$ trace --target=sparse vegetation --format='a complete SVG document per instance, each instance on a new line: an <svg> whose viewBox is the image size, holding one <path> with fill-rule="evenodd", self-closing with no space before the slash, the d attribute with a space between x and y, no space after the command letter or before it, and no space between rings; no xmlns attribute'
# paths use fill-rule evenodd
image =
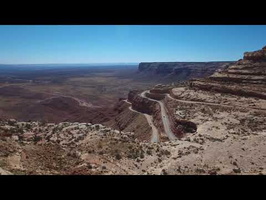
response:
<svg viewBox="0 0 266 200"><path fill-rule="evenodd" d="M25 125L26 130L30 130L31 129L31 125L32 124L28 123Z"/></svg>
<svg viewBox="0 0 266 200"><path fill-rule="evenodd" d="M119 160L123 157L118 153L115 155L115 157L118 161Z"/></svg>
<svg viewBox="0 0 266 200"><path fill-rule="evenodd" d="M0 115L3 107L8 111L15 116L18 115L15 109L17 105L24 106L20 114L20 119L27 115L27 120L35 117L39 119L43 116L44 120L38 123L34 121L20 122L13 120L0 121L0 167L15 174L132 174L136 173L149 174L205 174L214 175L227 173L234 174L265 173L263 166L265 142L265 99L247 96L243 97L249 91L258 94L265 91L265 83L252 83L251 89L247 79L244 84L231 80L230 84L224 84L224 80L218 78L225 74L215 75L209 79L193 80L169 91L169 85L163 84L147 89L159 92L169 92L175 99L163 97L168 116L173 116L175 128L182 133L177 140L170 141L164 126L161 122L160 109L157 104L142 100L136 102L140 111L150 109L155 127L159 130L160 139L159 143L150 143L151 134L151 128L145 120L144 116L128 109L129 104L124 101L129 89L143 88L146 82L130 82L134 79L127 73L118 75L117 71L110 70L106 72L83 73L81 78L79 71L74 76L67 73L56 80L50 74L34 78L33 82L16 85L5 88L1 94L0 105ZM127 95L132 99L139 96L141 92L137 90ZM118 97L122 97L114 108L109 109ZM152 95L147 96L159 99L166 95ZM58 121L66 121L61 123L49 123L47 119ZM134 130L134 133L125 132L125 130ZM38 83L46 81L46 86ZM49 96L57 93L59 97ZM7 92L14 90L11 95ZM107 128L111 126L117 130ZM92 124L79 122L91 122Z"/></svg>
<svg viewBox="0 0 266 200"><path fill-rule="evenodd" d="M241 171L238 167L237 170L235 167L233 170L234 173L241 173Z"/></svg>

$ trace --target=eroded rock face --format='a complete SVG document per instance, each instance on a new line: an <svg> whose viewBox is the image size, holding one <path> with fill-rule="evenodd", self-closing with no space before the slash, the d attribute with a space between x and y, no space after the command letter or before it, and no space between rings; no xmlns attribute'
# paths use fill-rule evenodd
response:
<svg viewBox="0 0 266 200"><path fill-rule="evenodd" d="M194 80L190 82L190 86L196 88L224 93L228 93L241 96L263 98L261 99L266 99L266 47L261 50L252 52L248 52L244 53L244 57L237 62L237 63L230 66L225 69L215 73L208 78L201 80Z"/></svg>
<svg viewBox="0 0 266 200"><path fill-rule="evenodd" d="M266 46L261 49L263 50L260 50L252 52L245 52L244 55L244 60L249 60L257 62L260 61L266 61Z"/></svg>
<svg viewBox="0 0 266 200"><path fill-rule="evenodd" d="M141 114L135 113L137 112L133 112L129 109L130 105L130 104L125 101L121 100L116 106L115 108L118 112L118 114L109 121L103 124L107 126L107 127L111 127L115 129L119 129L123 131L130 132L134 132L134 137L141 141L149 141L150 139L151 132L152 130L147 121L145 117Z"/></svg>
<svg viewBox="0 0 266 200"><path fill-rule="evenodd" d="M266 79L266 55L265 46L264 49L252 52L248 52L244 53L244 55L243 59L239 60L235 65L232 65L226 69L220 72L216 73L211 76L210 75L210 79L215 80L228 81L242 83L257 83L255 84L265 83Z"/></svg>

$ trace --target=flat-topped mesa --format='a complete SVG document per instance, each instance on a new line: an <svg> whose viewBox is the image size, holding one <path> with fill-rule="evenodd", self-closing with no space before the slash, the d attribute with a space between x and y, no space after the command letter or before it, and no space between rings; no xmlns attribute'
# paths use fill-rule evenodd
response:
<svg viewBox="0 0 266 200"><path fill-rule="evenodd" d="M169 80L174 81L172 82L179 81L185 81L190 79L191 78L201 78L206 77L214 73L217 69L222 69L228 65L234 63L231 61L225 61L221 62L144 62L140 63L138 68L138 72L142 74L150 77L150 75L156 76L161 78L160 81L167 80L169 83Z"/></svg>

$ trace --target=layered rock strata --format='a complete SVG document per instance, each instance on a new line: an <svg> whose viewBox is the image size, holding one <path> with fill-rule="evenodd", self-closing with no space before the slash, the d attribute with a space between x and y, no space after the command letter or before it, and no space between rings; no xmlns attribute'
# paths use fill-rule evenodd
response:
<svg viewBox="0 0 266 200"><path fill-rule="evenodd" d="M191 87L209 91L214 91L222 93L229 93L235 95L243 96L248 97L254 97L262 99L266 99L266 49L265 47L260 50L252 52L248 52L244 53L244 57L234 64L222 70L215 73L209 77L205 79L201 80L193 80L189 83Z"/></svg>

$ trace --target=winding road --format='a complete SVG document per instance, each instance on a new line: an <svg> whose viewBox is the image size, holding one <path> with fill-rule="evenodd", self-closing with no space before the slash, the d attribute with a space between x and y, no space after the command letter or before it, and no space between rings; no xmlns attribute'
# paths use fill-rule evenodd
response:
<svg viewBox="0 0 266 200"><path fill-rule="evenodd" d="M164 104L160 101L156 100L146 97L145 93L150 91L145 91L140 94L141 97L146 98L152 101L156 101L155 102L159 103L159 104L161 108L161 112L162 120L164 127L165 132L167 135L169 139L169 140L173 140L177 139L177 138L172 131L170 127L169 119L165 109Z"/></svg>
<svg viewBox="0 0 266 200"><path fill-rule="evenodd" d="M172 131L170 127L170 124L168 116L166 112L165 107L162 101L157 100L149 98L145 94L151 92L148 90L144 91L140 94L141 97L149 99L150 101L154 101L160 104L161 109L162 123L163 121L164 130L167 135L169 139L169 140L173 140L177 139L177 138ZM132 106L130 106L129 109L134 112L136 112L145 116L149 124L152 128L152 132L153 132L151 140L151 142L158 142L159 140L159 136L157 128L154 125L152 121L152 116L148 115L149 114L142 113L132 109ZM182 100L174 98L168 93L164 93L167 97L175 101L192 104L210 105L219 106L230 108L234 108L235 106L226 105L222 105L218 103L204 102L196 101ZM259 109L246 107L242 106L238 106L238 107L251 109L252 110L259 110ZM132 104L126 100L125 101L130 104ZM264 109L260 109L262 111L264 111Z"/></svg>
<svg viewBox="0 0 266 200"><path fill-rule="evenodd" d="M222 105L218 103L212 103L206 102L194 101L182 100L174 98L169 94L167 93L165 93L166 96L173 100L184 103L198 104L207 105L211 105L220 106L232 108L233 106L226 105Z"/></svg>
<svg viewBox="0 0 266 200"><path fill-rule="evenodd" d="M240 105L236 106L226 105L218 103L205 102L197 101L182 100L174 98L169 94L168 93L164 93L166 96L175 101L181 102L184 103L194 104L209 105L224 107L231 108L240 108L252 110L256 111L265 112L266 112L266 109L262 108L253 108L245 106L238 106Z"/></svg>
<svg viewBox="0 0 266 200"><path fill-rule="evenodd" d="M154 125L152 120L152 116L145 113L142 113L137 111L133 109L131 105L133 105L127 100L123 100L126 102L129 104L130 104L129 110L132 110L130 111L135 112L139 114L143 114L146 118L148 122L148 123L151 127L152 128L152 132L151 143L154 143L159 142L159 134L158 130Z"/></svg>

